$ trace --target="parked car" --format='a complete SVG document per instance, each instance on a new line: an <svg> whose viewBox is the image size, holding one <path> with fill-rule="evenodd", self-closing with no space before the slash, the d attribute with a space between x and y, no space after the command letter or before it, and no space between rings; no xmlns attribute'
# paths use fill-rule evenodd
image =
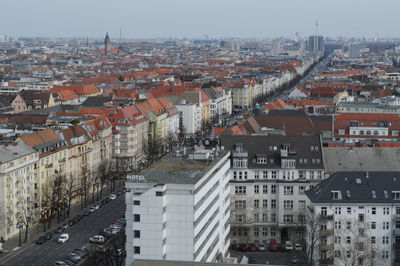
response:
<svg viewBox="0 0 400 266"><path fill-rule="evenodd" d="M70 256L66 256L64 259L65 261L69 261L75 264L76 264L80 261L79 260L75 258Z"/></svg>
<svg viewBox="0 0 400 266"><path fill-rule="evenodd" d="M126 219L124 218L119 218L115 221L118 222L118 223L123 225L126 226Z"/></svg>
<svg viewBox="0 0 400 266"><path fill-rule="evenodd" d="M68 256L73 257L79 260L83 259L82 258L79 254L75 252L71 252Z"/></svg>
<svg viewBox="0 0 400 266"><path fill-rule="evenodd" d="M116 225L122 228L126 226L124 224L120 224L120 223L115 221L111 223L113 224L111 225Z"/></svg>
<svg viewBox="0 0 400 266"><path fill-rule="evenodd" d="M72 261L67 257L66 258L65 256L64 261L67 265L72 266L78 263L77 261L76 263Z"/></svg>
<svg viewBox="0 0 400 266"><path fill-rule="evenodd" d="M61 227L65 228L64 229L64 230L68 228L69 227L67 223L64 223Z"/></svg>
<svg viewBox="0 0 400 266"><path fill-rule="evenodd" d="M58 240L58 243L64 243L68 241L69 239L69 234L65 233L63 235L62 233Z"/></svg>
<svg viewBox="0 0 400 266"><path fill-rule="evenodd" d="M0 242L0 253L4 252L3 245L4 244Z"/></svg>
<svg viewBox="0 0 400 266"><path fill-rule="evenodd" d="M75 219L70 219L68 222L68 226L71 226L75 224L76 223Z"/></svg>
<svg viewBox="0 0 400 266"><path fill-rule="evenodd" d="M108 197L112 200L114 200L118 197L114 194L112 194Z"/></svg>
<svg viewBox="0 0 400 266"><path fill-rule="evenodd" d="M83 215L78 215L75 217L75 221L78 222L82 220L85 216Z"/></svg>
<svg viewBox="0 0 400 266"><path fill-rule="evenodd" d="M43 236L42 236L35 242L37 245L41 245L45 243L46 241L45 237Z"/></svg>
<svg viewBox="0 0 400 266"><path fill-rule="evenodd" d="M249 250L247 245L245 244L240 244L239 247L239 251L243 251L241 252L248 251Z"/></svg>
<svg viewBox="0 0 400 266"><path fill-rule="evenodd" d="M235 251L239 249L238 248L237 244L231 244L230 247L230 249Z"/></svg>
<svg viewBox="0 0 400 266"><path fill-rule="evenodd" d="M68 264L63 261L58 261L54 262L53 266L68 266Z"/></svg>
<svg viewBox="0 0 400 266"><path fill-rule="evenodd" d="M83 215L85 216L89 216L91 213L91 211L89 210L85 210L87 211L84 211Z"/></svg>
<svg viewBox="0 0 400 266"><path fill-rule="evenodd" d="M59 234L63 232L64 230L64 228L62 227L58 227L54 232L55 234Z"/></svg>
<svg viewBox="0 0 400 266"><path fill-rule="evenodd" d="M256 264L257 262L255 258L250 256L248 262L250 264Z"/></svg>
<svg viewBox="0 0 400 266"><path fill-rule="evenodd" d="M116 194L117 196L121 196L124 192L123 190L119 190Z"/></svg>
<svg viewBox="0 0 400 266"><path fill-rule="evenodd" d="M118 257L122 255L123 254L123 250L121 249L116 249L114 252L114 256Z"/></svg>
<svg viewBox="0 0 400 266"><path fill-rule="evenodd" d="M302 251L302 248L300 244L298 243L296 243L294 247L296 251Z"/></svg>
<svg viewBox="0 0 400 266"><path fill-rule="evenodd" d="M290 260L291 264L297 264L299 261L297 256L296 255L292 255Z"/></svg>
<svg viewBox="0 0 400 266"><path fill-rule="evenodd" d="M249 248L248 246L249 251L257 251L257 248L255 244L253 243L249 244Z"/></svg>
<svg viewBox="0 0 400 266"><path fill-rule="evenodd" d="M49 232L45 234L44 237L46 240L50 240L53 236L53 234Z"/></svg>
<svg viewBox="0 0 400 266"><path fill-rule="evenodd" d="M95 205L91 207L90 211L93 212L99 209L101 207L99 205Z"/></svg>
<svg viewBox="0 0 400 266"><path fill-rule="evenodd" d="M88 252L85 250L81 248L77 248L73 251L78 254L79 254L79 256L83 258L87 256Z"/></svg>
<svg viewBox="0 0 400 266"><path fill-rule="evenodd" d="M258 250L261 251L266 251L266 246L264 244L260 244L258 247Z"/></svg>
<svg viewBox="0 0 400 266"><path fill-rule="evenodd" d="M92 237L89 239L90 244L91 243L104 243L105 241L104 236L100 235L97 235Z"/></svg>
<svg viewBox="0 0 400 266"><path fill-rule="evenodd" d="M275 252L279 251L280 247L278 244L271 244L269 248L269 249L271 252Z"/></svg>
<svg viewBox="0 0 400 266"><path fill-rule="evenodd" d="M100 234L98 235L101 235L108 239L109 238L112 236L112 232L110 231L103 231L98 233Z"/></svg>
<svg viewBox="0 0 400 266"><path fill-rule="evenodd" d="M118 229L119 231L122 230L123 226L122 226L118 224L113 223L108 227L111 229Z"/></svg>
<svg viewBox="0 0 400 266"><path fill-rule="evenodd" d="M288 251L293 251L294 248L292 243L290 242L292 241L286 241L285 244L285 250Z"/></svg>

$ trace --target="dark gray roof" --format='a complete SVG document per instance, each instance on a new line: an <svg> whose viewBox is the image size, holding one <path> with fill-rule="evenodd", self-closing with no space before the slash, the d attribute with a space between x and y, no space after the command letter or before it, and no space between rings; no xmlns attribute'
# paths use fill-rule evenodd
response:
<svg viewBox="0 0 400 266"><path fill-rule="evenodd" d="M112 101L112 97L89 97L82 103L82 107L104 107L104 104Z"/></svg>
<svg viewBox="0 0 400 266"><path fill-rule="evenodd" d="M12 106L10 101L8 100L10 99L0 99L0 113L6 113L13 112L14 110L14 108Z"/></svg>
<svg viewBox="0 0 400 266"><path fill-rule="evenodd" d="M321 182L310 190L306 191L306 194L313 203L394 203L400 203L400 200L394 200L392 191L396 191L400 192L400 172L338 172L327 179ZM340 191L341 199L333 199L332 195L332 191Z"/></svg>
<svg viewBox="0 0 400 266"><path fill-rule="evenodd" d="M284 109L280 110L272 110L267 114L270 116L276 115L281 116L307 116L307 115L304 110L287 110Z"/></svg>
<svg viewBox="0 0 400 266"><path fill-rule="evenodd" d="M61 113L79 113L80 106L78 105L55 105L55 106L44 108L38 109L34 109L24 112L21 113L23 114L42 114Z"/></svg>
<svg viewBox="0 0 400 266"><path fill-rule="evenodd" d="M323 148L324 156L324 164L326 168L325 173L335 173L341 171L400 171L400 148L393 148L359 147L346 148L336 147Z"/></svg>
<svg viewBox="0 0 400 266"><path fill-rule="evenodd" d="M288 145L295 150L296 156L296 168L303 169L324 169L323 160L319 136L270 136L248 135L221 135L222 146L232 151L235 150L235 145L239 143L243 144L243 150L248 152L248 168L281 168L281 162L280 149L281 145ZM252 160L255 159L257 154L267 154L267 164L258 164ZM317 146L318 150L312 150L310 146ZM304 159L307 159L307 163L304 163ZM269 161L272 157L273 162ZM316 162L318 158L319 163ZM301 159L303 162L299 163ZM270 148L271 145L272 151Z"/></svg>

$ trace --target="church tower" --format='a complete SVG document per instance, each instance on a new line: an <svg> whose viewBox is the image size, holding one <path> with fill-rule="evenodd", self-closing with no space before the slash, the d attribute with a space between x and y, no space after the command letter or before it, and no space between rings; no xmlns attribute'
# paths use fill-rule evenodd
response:
<svg viewBox="0 0 400 266"><path fill-rule="evenodd" d="M110 54L111 47L110 46L110 39L107 31L106 36L104 42L105 47L104 51L105 49L105 54L108 55Z"/></svg>

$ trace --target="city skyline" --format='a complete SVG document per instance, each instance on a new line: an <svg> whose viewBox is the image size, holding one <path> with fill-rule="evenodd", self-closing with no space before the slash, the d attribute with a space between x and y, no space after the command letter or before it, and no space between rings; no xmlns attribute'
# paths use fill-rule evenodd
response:
<svg viewBox="0 0 400 266"><path fill-rule="evenodd" d="M122 28L122 38L131 39L156 38L170 37L175 38L203 38L207 35L211 38L273 38L283 36L290 37L300 32L302 36L307 36L315 33L315 20L319 20L319 33L324 36L335 37L372 37L377 38L396 37L396 26L400 21L396 16L396 12L400 7L400 2L392 0L378 1L335 1L334 5L325 1L310 0L293 2L288 0L280 1L263 1L259 0L243 1L232 1L222 0L215 2L210 0L198 1L187 1L175 0L163 1L155 0L139 2L118 1L112 5L105 1L89 1L81 2L76 0L55 3L49 0L27 1L28 0L17 1L5 0L3 4L3 10L7 10L0 18L0 35L5 35L21 37L102 37L107 31L113 39L118 39Z"/></svg>

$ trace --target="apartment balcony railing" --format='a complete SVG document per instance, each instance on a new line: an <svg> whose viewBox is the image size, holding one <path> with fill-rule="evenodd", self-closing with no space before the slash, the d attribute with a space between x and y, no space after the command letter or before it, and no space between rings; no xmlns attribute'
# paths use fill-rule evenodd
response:
<svg viewBox="0 0 400 266"><path fill-rule="evenodd" d="M333 244L321 244L320 249L322 251L328 251L333 250Z"/></svg>
<svg viewBox="0 0 400 266"><path fill-rule="evenodd" d="M394 228L393 230L393 234L396 236L400 236L400 228Z"/></svg>
<svg viewBox="0 0 400 266"><path fill-rule="evenodd" d="M48 169L53 167L53 163L49 163L51 164L47 164L46 163L45 168Z"/></svg>
<svg viewBox="0 0 400 266"><path fill-rule="evenodd" d="M329 229L325 230L321 230L320 232L320 236L326 236L333 235L333 230L332 229Z"/></svg>
<svg viewBox="0 0 400 266"><path fill-rule="evenodd" d="M326 220L324 221L329 220L333 220L333 215L321 215L320 218L322 220Z"/></svg>

